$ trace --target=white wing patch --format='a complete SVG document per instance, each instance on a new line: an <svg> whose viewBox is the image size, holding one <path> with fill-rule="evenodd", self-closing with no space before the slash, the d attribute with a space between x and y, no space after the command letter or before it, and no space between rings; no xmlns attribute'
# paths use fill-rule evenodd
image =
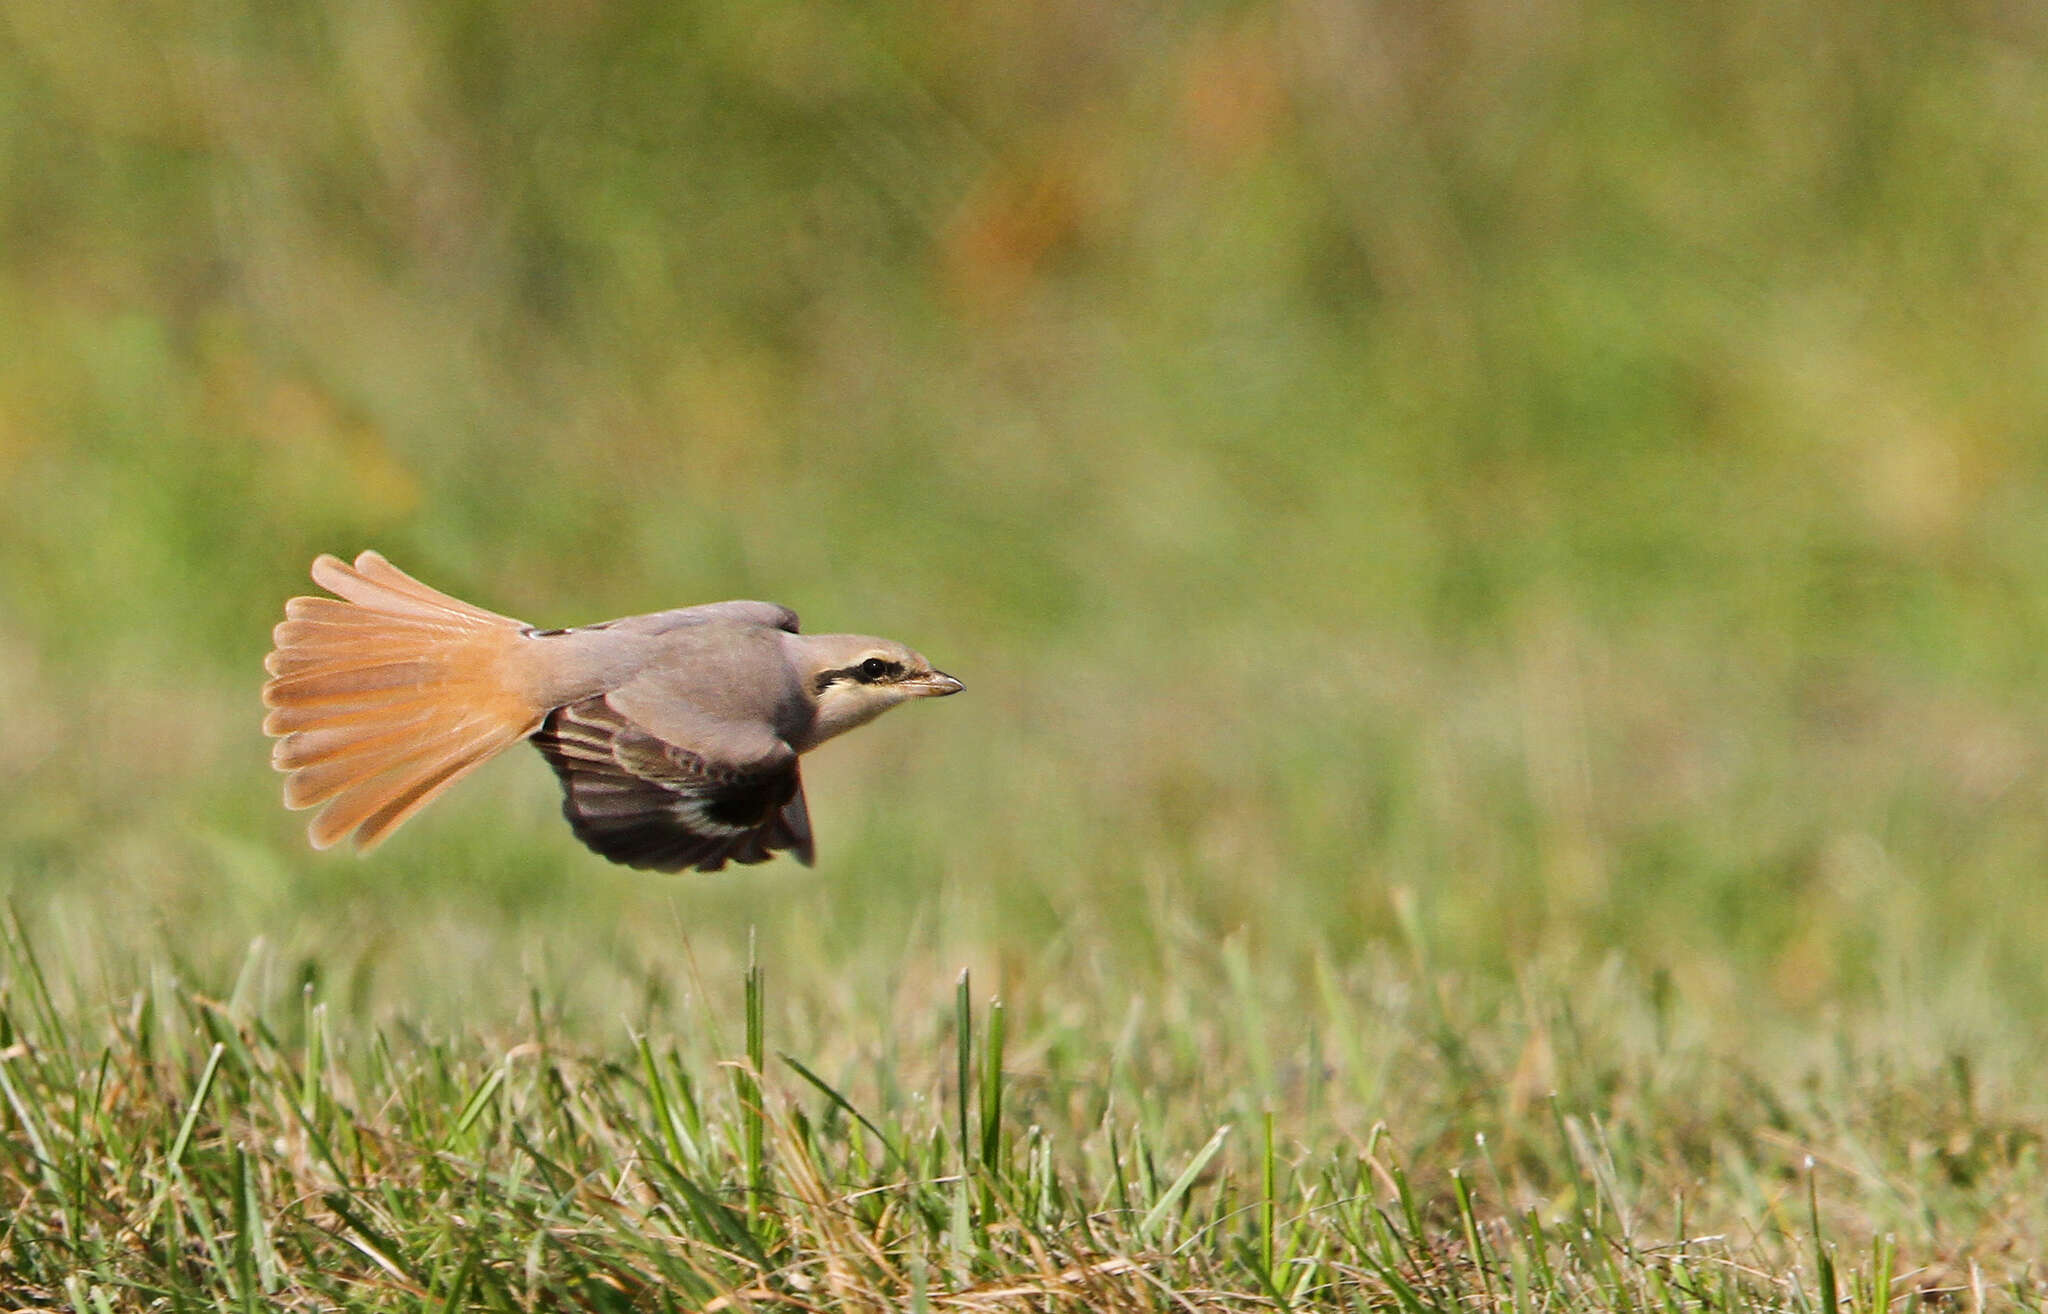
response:
<svg viewBox="0 0 2048 1314"><path fill-rule="evenodd" d="M812 840L794 751L780 743L760 761L716 762L690 746L673 744L653 736L617 711L603 696L554 710L533 740L556 771L565 791L564 812L578 838L605 858L641 869L716 871L728 863L756 864L786 850L807 864L812 858Z"/></svg>

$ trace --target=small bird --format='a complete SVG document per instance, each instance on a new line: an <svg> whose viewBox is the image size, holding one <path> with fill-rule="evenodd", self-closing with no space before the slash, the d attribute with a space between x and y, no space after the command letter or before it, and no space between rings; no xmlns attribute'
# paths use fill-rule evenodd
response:
<svg viewBox="0 0 2048 1314"><path fill-rule="evenodd" d="M322 808L307 829L314 848L328 848L350 834L365 853L462 776L511 745L530 737L561 779L566 817L579 841L614 863L666 872L759 863L786 849L808 866L815 851L799 769L800 755L910 699L956 694L964 686L903 644L854 634L804 635L789 608L761 601L725 601L553 631L470 605L424 585L370 550L350 564L324 553L311 566L312 580L338 597L292 597L266 660L265 721L288 809Z"/></svg>

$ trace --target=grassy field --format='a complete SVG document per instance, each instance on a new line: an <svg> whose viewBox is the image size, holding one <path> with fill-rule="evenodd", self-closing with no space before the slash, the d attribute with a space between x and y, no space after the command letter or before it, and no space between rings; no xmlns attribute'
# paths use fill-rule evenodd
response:
<svg viewBox="0 0 2048 1314"><path fill-rule="evenodd" d="M2014 6L1239 3L1235 5L208 4L0 2L0 1307L138 1309L1720 1310L2048 1308L2048 59L2048 28ZM881 632L913 643L969 687L826 748L806 768L821 862L664 880L608 868L567 835L545 767L524 749L465 782L368 860L310 852L268 766L256 695L270 628L316 552L375 547L438 587L547 626L732 596L786 601L815 629Z"/></svg>

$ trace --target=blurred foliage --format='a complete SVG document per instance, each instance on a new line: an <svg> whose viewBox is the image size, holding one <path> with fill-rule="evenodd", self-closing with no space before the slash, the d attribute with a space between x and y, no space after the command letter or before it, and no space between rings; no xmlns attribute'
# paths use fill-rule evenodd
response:
<svg viewBox="0 0 2048 1314"><path fill-rule="evenodd" d="M535 954L572 979L591 958L660 973L679 941L725 955L752 922L795 977L891 979L913 950L1056 984L1063 960L1108 957L1138 986L1176 971L1175 945L1238 936L1270 979L1305 981L1309 949L1344 958L1406 917L1436 956L1486 974L1615 954L1704 1001L1806 1010L1936 992L2042 1016L2048 834L2040 691L2048 636L2048 22L2022 4L1283 3L1249 4L175 3L0 1L0 881L60 936L224 955L259 931L311 955L383 963L390 993L508 1012ZM664 882L605 870L558 826L546 773L524 754L465 785L365 865L308 853L267 769L254 692L269 627L315 552L368 546L454 593L550 625L737 595L790 602L814 629L870 629L916 642L970 687L823 754L811 773L822 869Z"/></svg>

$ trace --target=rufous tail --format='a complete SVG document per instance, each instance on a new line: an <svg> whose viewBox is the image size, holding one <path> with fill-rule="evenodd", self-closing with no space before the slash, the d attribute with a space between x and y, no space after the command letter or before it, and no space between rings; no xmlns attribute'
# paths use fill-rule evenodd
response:
<svg viewBox="0 0 2048 1314"><path fill-rule="evenodd" d="M313 581L339 597L292 597L266 662L264 731L277 738L272 765L288 774L283 801L293 810L321 806L308 831L313 847L326 848L352 833L359 849L366 852L442 791L493 755L535 732L549 708L536 706L522 664L525 624L462 602L410 578L375 551L364 551L352 566L324 553L311 566Z"/></svg>

